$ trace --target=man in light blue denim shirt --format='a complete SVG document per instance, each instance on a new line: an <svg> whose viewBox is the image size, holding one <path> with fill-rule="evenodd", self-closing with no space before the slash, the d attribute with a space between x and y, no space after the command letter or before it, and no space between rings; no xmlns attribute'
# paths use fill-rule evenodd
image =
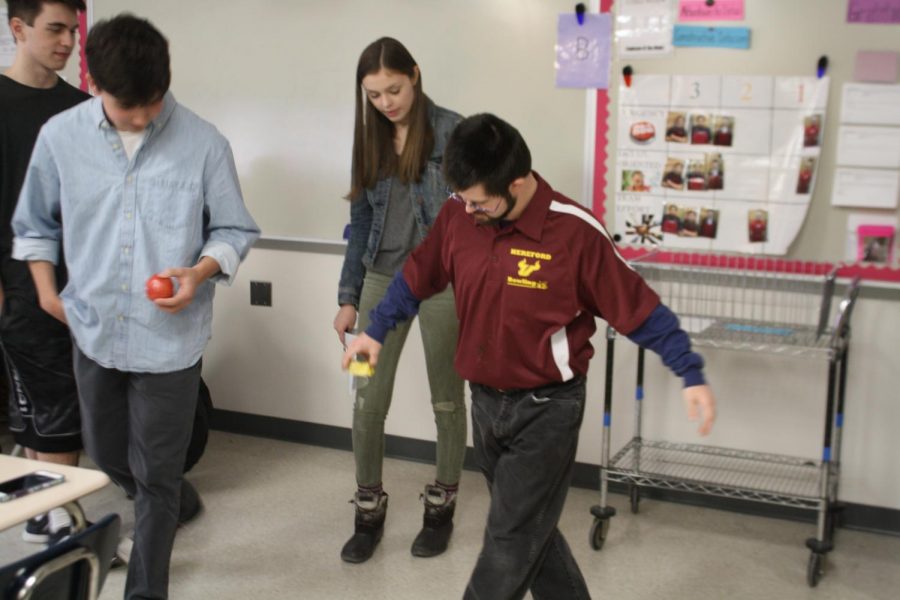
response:
<svg viewBox="0 0 900 600"><path fill-rule="evenodd" d="M75 372L79 389L85 449L96 463L135 500L135 532L126 585L126 598L167 598L169 562L177 524L195 516L202 506L195 490L181 476L191 432L200 374L200 358L210 336L214 281L230 284L259 231L243 203L229 142L213 127L177 103L168 89L170 80L168 42L149 22L128 15L95 24L85 44L91 85L99 96L49 120L38 138L13 221L15 258L29 261L42 308L70 326L75 342ZM177 280L175 296L151 301L145 294L145 281L155 273ZM60 243L69 269L69 282L59 295L52 265L60 259Z"/></svg>

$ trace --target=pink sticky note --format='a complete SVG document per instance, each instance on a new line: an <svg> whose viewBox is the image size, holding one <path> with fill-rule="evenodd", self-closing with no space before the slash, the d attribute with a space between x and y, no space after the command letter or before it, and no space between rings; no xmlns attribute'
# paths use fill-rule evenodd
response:
<svg viewBox="0 0 900 600"><path fill-rule="evenodd" d="M890 51L858 51L856 55L854 74L854 81L861 82L886 83L896 83L898 74L898 53Z"/></svg>
<svg viewBox="0 0 900 600"><path fill-rule="evenodd" d="M680 0L679 15L679 21L739 21L744 20L744 0L714 0L710 2L706 0Z"/></svg>
<svg viewBox="0 0 900 600"><path fill-rule="evenodd" d="M900 23L900 0L849 0L848 4L847 19L848 23L877 23L881 24Z"/></svg>
<svg viewBox="0 0 900 600"><path fill-rule="evenodd" d="M893 261L894 240L895 230L894 226L880 225L859 225L857 232L857 260L862 262L889 263Z"/></svg>

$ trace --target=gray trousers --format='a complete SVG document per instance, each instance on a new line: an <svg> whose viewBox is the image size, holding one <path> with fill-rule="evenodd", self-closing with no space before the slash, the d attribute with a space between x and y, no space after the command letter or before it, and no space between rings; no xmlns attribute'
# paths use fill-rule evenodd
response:
<svg viewBox="0 0 900 600"><path fill-rule="evenodd" d="M437 433L436 454L436 480L444 484L453 485L459 482L466 451L467 420L463 381L454 369L454 357L458 333L458 324L452 290L448 289L421 303L418 316L426 361L426 366ZM389 332L380 353L375 373L364 388L358 390L355 398L352 437L358 485L369 487L381 484L384 452L384 424L391 402L395 377L401 353L412 324L412 319L398 324L395 329ZM358 327L362 332L369 324L369 313L384 297L392 278L369 270L365 278L360 301Z"/></svg>
<svg viewBox="0 0 900 600"><path fill-rule="evenodd" d="M169 564L180 510L187 514L200 501L195 491L183 478L183 469L195 415L201 364L168 374L125 372L102 367L74 347L74 369L79 392L84 446L91 459L134 500L135 522L134 544L129 563L125 592L125 599L163 599L168 597Z"/></svg>

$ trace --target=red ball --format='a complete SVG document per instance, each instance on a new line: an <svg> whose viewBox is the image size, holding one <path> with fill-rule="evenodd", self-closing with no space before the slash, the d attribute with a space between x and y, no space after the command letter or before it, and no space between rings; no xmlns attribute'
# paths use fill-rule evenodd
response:
<svg viewBox="0 0 900 600"><path fill-rule="evenodd" d="M174 289L172 281L170 278L161 277L157 275L154 275L146 281L146 294L150 300L154 300L162 298L171 298L174 294Z"/></svg>

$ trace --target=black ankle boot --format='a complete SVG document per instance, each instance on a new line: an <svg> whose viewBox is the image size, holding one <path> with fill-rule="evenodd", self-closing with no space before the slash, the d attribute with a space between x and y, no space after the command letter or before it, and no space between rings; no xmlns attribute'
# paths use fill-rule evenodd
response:
<svg viewBox="0 0 900 600"><path fill-rule="evenodd" d="M356 505L354 534L345 544L341 552L342 560L352 563L361 563L366 561L372 556L377 545L382 537L388 501L388 496L385 492L380 494L357 492L351 502Z"/></svg>
<svg viewBox="0 0 900 600"><path fill-rule="evenodd" d="M436 486L426 485L425 492L422 496L424 507L423 527L415 539L411 548L411 553L418 557L432 557L441 554L446 550L453 528L453 523L452 519L455 511L456 495Z"/></svg>

